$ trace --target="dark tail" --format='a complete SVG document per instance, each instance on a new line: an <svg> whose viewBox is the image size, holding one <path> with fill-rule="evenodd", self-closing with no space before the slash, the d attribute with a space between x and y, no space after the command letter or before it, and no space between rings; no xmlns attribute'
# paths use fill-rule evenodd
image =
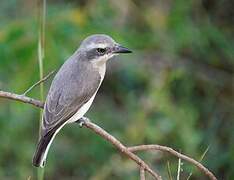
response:
<svg viewBox="0 0 234 180"><path fill-rule="evenodd" d="M53 140L55 133L54 131L47 133L46 135L41 137L37 146L36 151L33 158L33 165L37 167L42 167L42 169L45 165L47 154L50 146Z"/></svg>

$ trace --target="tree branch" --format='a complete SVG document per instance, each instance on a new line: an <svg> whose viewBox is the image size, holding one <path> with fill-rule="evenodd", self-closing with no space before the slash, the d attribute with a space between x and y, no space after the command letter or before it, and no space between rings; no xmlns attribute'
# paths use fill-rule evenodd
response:
<svg viewBox="0 0 234 180"><path fill-rule="evenodd" d="M158 145L141 145L137 146L133 146L128 148L131 152L142 151L154 150L158 150L164 152L166 152L173 155L190 163L194 165L207 176L211 179L213 180L217 180L217 179L213 174L212 172L211 172L205 167L200 163L192 158L180 153L169 147Z"/></svg>
<svg viewBox="0 0 234 180"><path fill-rule="evenodd" d="M33 98L28 97L24 95L21 95L13 93L2 91L0 91L0 97L8 99L15 100L21 102L30 104L40 108L43 108L44 107L44 103L38 100L33 99Z"/></svg>
<svg viewBox="0 0 234 180"><path fill-rule="evenodd" d="M138 151L157 150L169 153L194 165L207 176L212 180L217 180L217 179L213 174L212 172L211 172L199 162L187 156L176 151L169 147L158 145L141 145L137 146L129 147L124 146L122 143L113 136L97 125L91 122L84 122L84 126L90 129L105 139L116 147L120 152L124 154L138 164L140 168L140 173L141 179L145 180L144 179L144 172L145 170L149 172L155 179L160 180L161 180L161 176L160 176L147 165L143 160L133 153L134 152ZM20 95L8 92L0 91L0 97L18 101L30 104L43 109L44 103L42 102L26 96L24 95Z"/></svg>
<svg viewBox="0 0 234 180"><path fill-rule="evenodd" d="M100 127L97 125L91 122L84 122L84 126L92 130L97 134L101 136L115 146L119 151L127 156L134 161L141 167L142 167L150 173L155 179L159 179L160 180L161 178L158 174L151 169L145 162L136 155L134 154L125 146L118 140L115 137L108 133Z"/></svg>

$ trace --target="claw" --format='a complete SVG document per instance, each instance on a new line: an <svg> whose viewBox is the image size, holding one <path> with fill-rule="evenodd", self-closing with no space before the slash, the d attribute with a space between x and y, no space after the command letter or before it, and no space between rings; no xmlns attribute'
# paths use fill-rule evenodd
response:
<svg viewBox="0 0 234 180"><path fill-rule="evenodd" d="M80 119L76 121L78 123L80 128L82 128L85 123L90 122L89 118L85 117L84 117L80 118Z"/></svg>

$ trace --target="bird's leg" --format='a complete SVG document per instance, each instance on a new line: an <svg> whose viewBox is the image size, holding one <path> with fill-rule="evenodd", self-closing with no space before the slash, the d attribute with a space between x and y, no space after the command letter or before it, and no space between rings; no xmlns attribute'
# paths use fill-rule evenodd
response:
<svg viewBox="0 0 234 180"><path fill-rule="evenodd" d="M80 127L83 127L84 124L91 121L90 120L90 119L86 117L83 117L81 118L76 121L75 122L79 124Z"/></svg>

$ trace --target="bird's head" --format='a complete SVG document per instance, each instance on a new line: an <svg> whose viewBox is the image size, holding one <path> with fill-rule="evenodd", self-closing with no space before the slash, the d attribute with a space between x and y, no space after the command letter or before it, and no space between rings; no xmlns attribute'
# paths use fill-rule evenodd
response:
<svg viewBox="0 0 234 180"><path fill-rule="evenodd" d="M117 43L109 36L101 34L96 34L98 35L92 35L83 40L83 41L80 46L79 51L81 51L85 53L88 60L92 62L100 63L100 64L104 63L112 57L121 53L129 53L133 52Z"/></svg>

